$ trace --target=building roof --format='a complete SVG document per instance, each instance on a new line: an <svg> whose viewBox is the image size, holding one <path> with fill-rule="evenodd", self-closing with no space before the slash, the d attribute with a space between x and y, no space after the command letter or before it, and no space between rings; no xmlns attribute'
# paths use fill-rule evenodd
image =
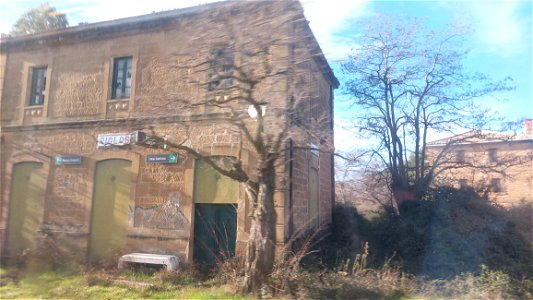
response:
<svg viewBox="0 0 533 300"><path fill-rule="evenodd" d="M248 5L261 3L267 5L274 3L282 3L278 1L221 1L190 7L171 10L107 21L79 25L61 29L43 31L39 33L16 36L3 36L0 40L0 51L4 53L18 49L24 50L29 49L33 46L41 46L48 43L53 44L66 41L72 39L81 39L104 38L109 37L121 32L143 30L171 23L177 19L192 17L204 12L215 12L221 9L234 5L240 7ZM327 61L314 35L309 27L306 21L304 29L309 32L307 43L309 49L322 72L335 88L338 88L339 83ZM303 20L304 18L302 5L297 1L288 1L285 3L297 4L297 8L300 12Z"/></svg>
<svg viewBox="0 0 533 300"><path fill-rule="evenodd" d="M465 145L478 144L491 143L514 142L525 141L529 141L533 142L533 136L526 134L516 134L496 132L476 130L472 130L461 134L459 134L429 142L427 144L428 147L440 147L445 146L450 144L459 145Z"/></svg>

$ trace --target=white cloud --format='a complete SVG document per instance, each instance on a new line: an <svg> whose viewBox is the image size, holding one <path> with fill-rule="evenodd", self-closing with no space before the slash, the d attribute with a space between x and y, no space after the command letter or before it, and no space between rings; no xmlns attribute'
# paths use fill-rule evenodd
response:
<svg viewBox="0 0 533 300"><path fill-rule="evenodd" d="M358 150L369 148L377 143L375 140L359 138L358 131L354 127L353 123L350 119L346 118L342 118L336 117L335 122L334 135L336 152L341 153L348 153L353 151Z"/></svg>
<svg viewBox="0 0 533 300"><path fill-rule="evenodd" d="M475 28L475 38L487 47L484 49L503 56L511 56L520 51L520 47L527 46L524 42L531 41L531 24L529 19L529 24L524 24L525 21L520 16L520 8L524 2L512 0L504 1L488 1L465 2L461 10L466 12L466 16L471 18ZM524 32L528 27L530 32Z"/></svg>
<svg viewBox="0 0 533 300"><path fill-rule="evenodd" d="M301 0L304 7L304 13L306 17L310 22L310 26L328 60L339 60L345 58L350 51L352 43L346 39L346 37L341 35L340 31L348 27L360 17L367 14L367 5L371 0Z"/></svg>

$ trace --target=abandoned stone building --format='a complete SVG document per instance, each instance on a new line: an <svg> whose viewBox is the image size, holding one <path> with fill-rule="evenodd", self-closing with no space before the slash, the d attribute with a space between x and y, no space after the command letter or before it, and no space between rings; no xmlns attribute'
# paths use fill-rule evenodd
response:
<svg viewBox="0 0 533 300"><path fill-rule="evenodd" d="M436 180L442 183L451 185L457 188L472 188L482 194L486 194L490 200L506 207L514 206L533 202L533 136L531 130L531 121L524 122L524 134L510 134L483 132L475 133L471 132L435 141L428 144L428 151L431 157L445 152L444 162L440 167L443 171L438 174Z"/></svg>
<svg viewBox="0 0 533 300"><path fill-rule="evenodd" d="M296 1L235 2L215 3L16 37L1 39L1 158L0 244L3 256L13 256L48 239L82 260L99 260L107 255L139 252L176 255L184 262L214 259L204 251L233 255L243 250L250 229L249 206L245 192L239 183L216 172L213 168L189 153L161 145L150 147L150 135L156 133L175 143L186 144L203 155L227 159L241 159L244 169L253 175L258 161L242 131L226 120L249 110L246 97L260 100L262 116L272 134L280 130L289 130L277 168L275 200L277 245L282 247L299 229L317 229L330 224L334 199L333 158L333 91L339 85L306 21L301 4ZM252 127L257 122L251 114L242 120ZM214 235L212 226L224 227Z"/></svg>

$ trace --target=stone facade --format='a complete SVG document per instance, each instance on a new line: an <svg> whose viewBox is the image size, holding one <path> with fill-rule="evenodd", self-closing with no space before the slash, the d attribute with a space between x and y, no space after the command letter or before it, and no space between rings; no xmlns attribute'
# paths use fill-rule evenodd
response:
<svg viewBox="0 0 533 300"><path fill-rule="evenodd" d="M512 135L488 133L481 133L465 139L464 136L457 136L453 138L436 141L428 145L429 156L434 157L446 147L446 153L440 168L448 168L437 175L436 180L458 188L465 187L471 187L483 194L487 194L490 200L507 207L533 202L533 140L531 133L527 134ZM460 140L452 146L447 146L452 139Z"/></svg>
<svg viewBox="0 0 533 300"><path fill-rule="evenodd" d="M265 71L266 59L271 76L263 78L253 89L254 97L265 101L267 108L265 119L271 131L290 125L291 132L284 155L278 167L278 180L275 201L277 216L277 242L281 247L296 230L311 225L309 167L318 171L318 219L315 226L326 226L330 223L333 206L333 91L338 85L308 26L298 1L218 3L75 27L32 35L1 39L1 158L0 247L5 252L10 213L13 171L20 162L40 162L45 176L43 210L37 236L53 238L69 251L84 259L89 249L97 167L99 162L115 159L130 161L131 165L126 243L122 252L129 251L179 255L182 261L190 262L193 256L194 224L194 188L195 156L176 150L180 160L174 164L147 163L148 154L169 154L169 149L143 147L132 142L120 146L98 147L98 137L105 134L132 135L138 131L148 134L151 130L177 143L184 141L204 155L240 157L245 171L254 176L257 160L249 144L238 129L224 121L229 112L216 106L190 105L186 110L180 105L185 98L189 104L199 103L210 97L217 100L234 98L236 91L210 91L207 84L212 66L205 63L215 48L233 48L235 68L256 66L258 75ZM249 207L244 190L240 186L237 203L237 254L245 246L250 226ZM128 97L113 99L117 58L131 58L131 87ZM43 104L29 105L35 87L33 70L37 67L46 67ZM56 164L57 156L81 156L79 164ZM259 40L268 44L267 55L244 55L255 50ZM297 117L277 113L296 103ZM247 111L237 101L233 111Z"/></svg>

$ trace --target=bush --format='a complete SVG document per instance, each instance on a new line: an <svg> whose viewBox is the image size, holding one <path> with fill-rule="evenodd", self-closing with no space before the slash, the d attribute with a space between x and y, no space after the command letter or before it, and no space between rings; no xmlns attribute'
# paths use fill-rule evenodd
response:
<svg viewBox="0 0 533 300"><path fill-rule="evenodd" d="M2 260L2 264L15 267L26 272L33 272L37 273L52 270L59 270L69 272L79 272L84 269L84 264L80 257L71 252L67 251L61 247L61 243L57 241L53 235L47 234L37 237L35 247L26 249L6 260Z"/></svg>
<svg viewBox="0 0 533 300"><path fill-rule="evenodd" d="M481 197L471 190L460 190L449 188L440 188L429 191L422 200L406 203L402 208L400 217L391 209L383 211L378 218L371 220L360 220L359 227L363 239L370 243L371 263L375 268L382 265L386 257L394 256L393 263L401 264L403 271L436 279L443 278L453 278L463 273L479 274L482 270L480 266L485 265L492 269L501 271L515 279L529 278L532 274L533 256L531 246L516 229L515 225L507 219L505 211L489 202L486 198Z"/></svg>

